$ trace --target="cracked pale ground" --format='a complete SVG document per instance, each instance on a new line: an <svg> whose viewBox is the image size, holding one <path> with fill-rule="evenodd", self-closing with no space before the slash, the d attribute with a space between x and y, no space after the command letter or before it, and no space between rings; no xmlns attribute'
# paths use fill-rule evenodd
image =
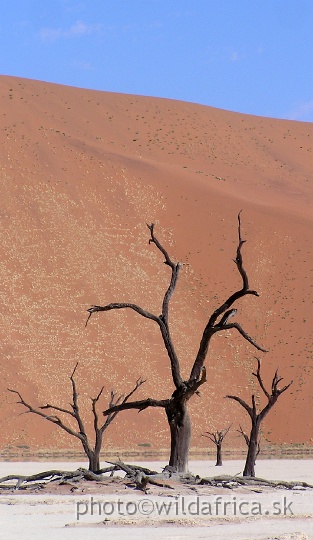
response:
<svg viewBox="0 0 313 540"><path fill-rule="evenodd" d="M296 540L313 538L313 491L299 488L293 490L261 488L236 488L232 490L220 488L191 489L171 490L164 488L154 488L146 494L115 483L104 488L89 483L72 491L70 486L64 486L54 490L50 487L50 493L44 495L40 490L33 494L9 493L0 497L1 529L2 538L44 539L111 538L118 539L147 538L153 539L164 538L177 539L190 538L194 539L209 538L223 540L266 540L271 539ZM257 465L257 475L264 478L304 481L313 484L312 460L258 460ZM54 468L74 470L83 463L30 463L12 462L0 464L0 474L29 474ZM223 467L216 468L213 461L190 462L190 471L203 476L213 476L221 474L238 474L242 471L243 461L224 461ZM151 462L147 466L160 471L164 462Z"/></svg>

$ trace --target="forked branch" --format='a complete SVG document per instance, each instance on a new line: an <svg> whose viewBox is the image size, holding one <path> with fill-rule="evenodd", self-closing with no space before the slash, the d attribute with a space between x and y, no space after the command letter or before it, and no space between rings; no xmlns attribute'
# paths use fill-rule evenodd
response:
<svg viewBox="0 0 313 540"><path fill-rule="evenodd" d="M55 405L47 403L37 409L25 401L21 394L17 390L7 389L11 392L17 395L19 399L17 403L21 404L28 410L24 412L35 414L53 423L65 431L70 435L80 440L88 457L94 452L85 428L83 420L80 411L78 400L78 396L75 379L75 374L78 364L77 363L70 377L72 388L72 397L71 410ZM104 387L102 387L97 396L91 399L91 407L93 415L93 422L95 437L95 448L100 445L100 452L103 433L118 414L118 410L112 410L120 404L125 406L127 402L145 381L140 378L136 382L132 390L128 394L117 396L112 389L109 404L110 411L104 423L99 428L99 421L97 409L97 404L103 392ZM78 429L76 430L69 425L54 412L65 414L74 419ZM50 410L52 414L43 412L44 410Z"/></svg>
<svg viewBox="0 0 313 540"><path fill-rule="evenodd" d="M271 389L271 393L267 391L262 378L261 373L261 364L260 359L256 358L257 362L257 368L256 372L251 373L258 381L259 385L267 399L267 403L263 409L262 408L258 414L254 395L252 395L252 406L250 406L243 400L240 397L232 395L228 395L225 397L237 401L248 413L251 417L252 421L260 423L270 410L276 402L279 396L287 390L291 385L293 381L281 388L278 388L278 384L283 378L278 376L278 371L277 369L272 380Z"/></svg>
<svg viewBox="0 0 313 540"><path fill-rule="evenodd" d="M169 303L172 295L175 289L181 266L182 266L180 262L176 264L172 261L168 253L155 236L154 233L154 224L148 225L147 226L150 231L151 237L148 244L154 243L165 258L164 264L168 265L171 269L171 278L169 286L164 296L162 307L162 320L168 324L168 317Z"/></svg>
<svg viewBox="0 0 313 540"><path fill-rule="evenodd" d="M177 282L181 265L178 261L177 265L172 261L168 253L159 241L154 234L154 224L148 225L147 226L150 232L149 244L154 244L164 257L165 259L164 263L171 268L171 277L169 285L164 295L162 306L162 313L158 316L148 311L133 303L111 303L104 306L94 305L87 310L89 314L86 323L86 327L92 314L98 312L102 312L120 309L130 309L136 312L143 317L152 320L157 323L160 329L164 344L168 354L171 363L172 379L176 388L180 387L183 381L180 372L180 367L178 359L171 336L168 322L169 304L171 298L174 292Z"/></svg>
<svg viewBox="0 0 313 540"><path fill-rule="evenodd" d="M111 411L105 416L107 416L106 420L100 429L102 433L115 418L118 413L121 409L118 407L124 406L141 385L147 381L139 378L136 383L133 389L125 396L120 396L114 401L115 395L112 391L111 394L111 399L109 405L108 411Z"/></svg>
<svg viewBox="0 0 313 540"><path fill-rule="evenodd" d="M243 437L247 446L249 446L249 441L250 443L249 437L244 431L241 425L239 425L239 428L240 429L236 430L240 435L241 436Z"/></svg>
<svg viewBox="0 0 313 540"><path fill-rule="evenodd" d="M230 309L235 302L246 295L250 295L259 296L258 292L249 288L249 283L247 273L243 265L242 251L242 247L245 242L242 238L240 211L238 217L238 244L236 254L235 263L242 280L242 288L230 295L228 299L215 310L210 317L204 330L197 355L191 371L189 380L198 379L200 371L204 363L207 353L210 341L212 337L216 332L235 329L251 344L260 351L267 352L264 348L258 345L255 340L248 335L237 322L228 324L229 319L237 314L237 309Z"/></svg>

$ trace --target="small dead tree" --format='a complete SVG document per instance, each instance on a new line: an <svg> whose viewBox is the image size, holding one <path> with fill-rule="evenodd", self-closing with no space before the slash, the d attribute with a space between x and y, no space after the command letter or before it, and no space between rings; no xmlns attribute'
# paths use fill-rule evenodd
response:
<svg viewBox="0 0 313 540"><path fill-rule="evenodd" d="M91 406L93 417L94 441L92 444L85 428L85 424L82 418L78 402L78 394L74 377L78 364L77 363L70 377L72 389L72 402L69 409L50 404L44 405L36 409L25 401L18 390L8 389L12 393L16 394L19 398L18 402L28 409L25 413L33 413L53 423L72 436L80 440L86 455L89 461L89 471L96 472L100 470L100 454L103 442L103 436L105 431L113 421L118 413L118 411L111 411L103 424L99 424L99 419L97 409L97 404L103 392L104 387L102 387L97 396L91 399ZM117 396L115 392L111 391L109 403L109 409L120 404L125 404L128 400L145 381L141 379L138 379L133 389L126 395ZM75 420L78 430L74 429L53 412L56 412L69 416ZM44 410L52 410L51 414L41 412Z"/></svg>
<svg viewBox="0 0 313 540"><path fill-rule="evenodd" d="M267 399L267 404L258 414L256 404L255 395L252 395L252 406L248 405L244 400L237 396L231 395L225 396L228 398L236 401L246 410L250 417L251 421L251 430L249 438L246 434L245 440L248 445L248 451L243 476L255 477L255 465L259 444L259 434L261 423L265 417L278 400L279 396L289 388L293 381L292 381L279 390L278 385L283 379L282 377L278 377L278 371L277 369L272 380L271 391L266 391L260 371L261 363L257 357L257 371L251 374L256 378L261 389Z"/></svg>
<svg viewBox="0 0 313 540"><path fill-rule="evenodd" d="M206 433L201 435L203 436L210 439L216 446L217 457L216 460L216 466L222 466L222 444L224 440L225 437L229 431L231 427L231 424L229 427L224 429L224 430L212 432L204 432Z"/></svg>
<svg viewBox="0 0 313 540"><path fill-rule="evenodd" d="M215 309L209 318L203 332L198 351L188 378L184 380L182 376L180 363L171 336L169 324L169 305L176 286L182 264L173 262L165 248L161 244L154 234L154 224L147 225L150 232L149 244L154 244L164 257L164 264L171 269L170 283L164 295L161 315L156 315L132 303L111 303L104 306L94 305L87 310L89 314L86 325L93 314L97 312L105 312L122 309L131 309L143 317L152 321L158 325L171 365L172 380L175 388L171 396L165 399L160 400L149 398L139 401L124 403L108 408L103 414L108 415L114 412L127 409L137 409L141 411L149 407L159 407L165 409L170 430L171 446L169 465L174 471L185 472L188 468L188 459L191 434L191 425L187 405L190 398L195 394L199 394L199 387L206 382L206 373L204 364L212 337L217 333L234 329L240 333L242 337L259 350L265 352L243 329L237 322L230 323L229 320L236 315L238 309L230 309L236 301L247 295L260 296L257 292L249 288L248 277L244 268L241 250L244 243L241 236L240 212L238 218L238 245L236 253L235 263L242 281L242 288L230 295L225 302Z"/></svg>

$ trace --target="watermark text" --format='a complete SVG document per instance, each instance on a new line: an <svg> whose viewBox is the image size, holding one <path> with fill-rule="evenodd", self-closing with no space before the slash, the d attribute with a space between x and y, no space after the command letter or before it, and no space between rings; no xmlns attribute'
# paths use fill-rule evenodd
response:
<svg viewBox="0 0 313 540"><path fill-rule="evenodd" d="M289 501L287 497L283 496L280 500L275 500L266 504L256 499L246 499L235 496L229 497L219 496L210 497L198 496L192 497L181 496L168 500L158 500L150 498L142 498L135 500L128 500L121 498L114 500L108 500L92 496L86 501L77 501L75 504L75 512L77 521L81 520L83 516L112 517L116 518L121 517L193 517L197 516L201 517L205 517L268 516L294 516L292 508L293 502Z"/></svg>

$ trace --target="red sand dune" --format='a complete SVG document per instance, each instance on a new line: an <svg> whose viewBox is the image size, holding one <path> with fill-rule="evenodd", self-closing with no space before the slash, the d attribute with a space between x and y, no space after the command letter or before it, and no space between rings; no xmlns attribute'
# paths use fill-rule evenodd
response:
<svg viewBox="0 0 313 540"><path fill-rule="evenodd" d="M208 381L202 388L202 398L193 397L190 407L193 423L192 449L207 447L201 433L234 424L228 446L243 447L235 432L239 423L248 430L249 422L240 406L223 397L230 392L248 400L256 387L252 374L256 354L261 357L264 377L268 385L277 366L286 383L292 378L295 384L280 399L263 424L263 440L275 444L312 443L312 326L312 280L313 124L249 116L178 101L84 90L6 76L0 78L1 117L1 306L1 383L0 402L1 450L14 452L17 447L28 446L32 449L80 449L79 443L44 420L29 414L19 415L24 409L6 389L16 388L35 406L51 402L64 407L70 402L70 375L76 362L81 405L88 417L91 397L104 385L106 389L98 410L106 408L111 387L121 393L129 390L140 375L148 380L136 397L166 398L172 391L169 362L155 324L130 311L95 314L85 329L86 309L92 304L104 304L113 301L130 301L158 314L170 274L155 246L148 244L147 222L156 224L155 232L174 259L184 263L178 286L172 301L170 317L173 336L186 378L194 359L203 329L212 310L242 284L233 261L237 240L237 212L242 209L243 253L251 287L258 290L261 298L247 297L237 304L237 319L247 332L271 352L261 354L234 332L214 336L206 362ZM162 409L121 413L107 432L106 449L136 450L168 448L168 428Z"/></svg>

